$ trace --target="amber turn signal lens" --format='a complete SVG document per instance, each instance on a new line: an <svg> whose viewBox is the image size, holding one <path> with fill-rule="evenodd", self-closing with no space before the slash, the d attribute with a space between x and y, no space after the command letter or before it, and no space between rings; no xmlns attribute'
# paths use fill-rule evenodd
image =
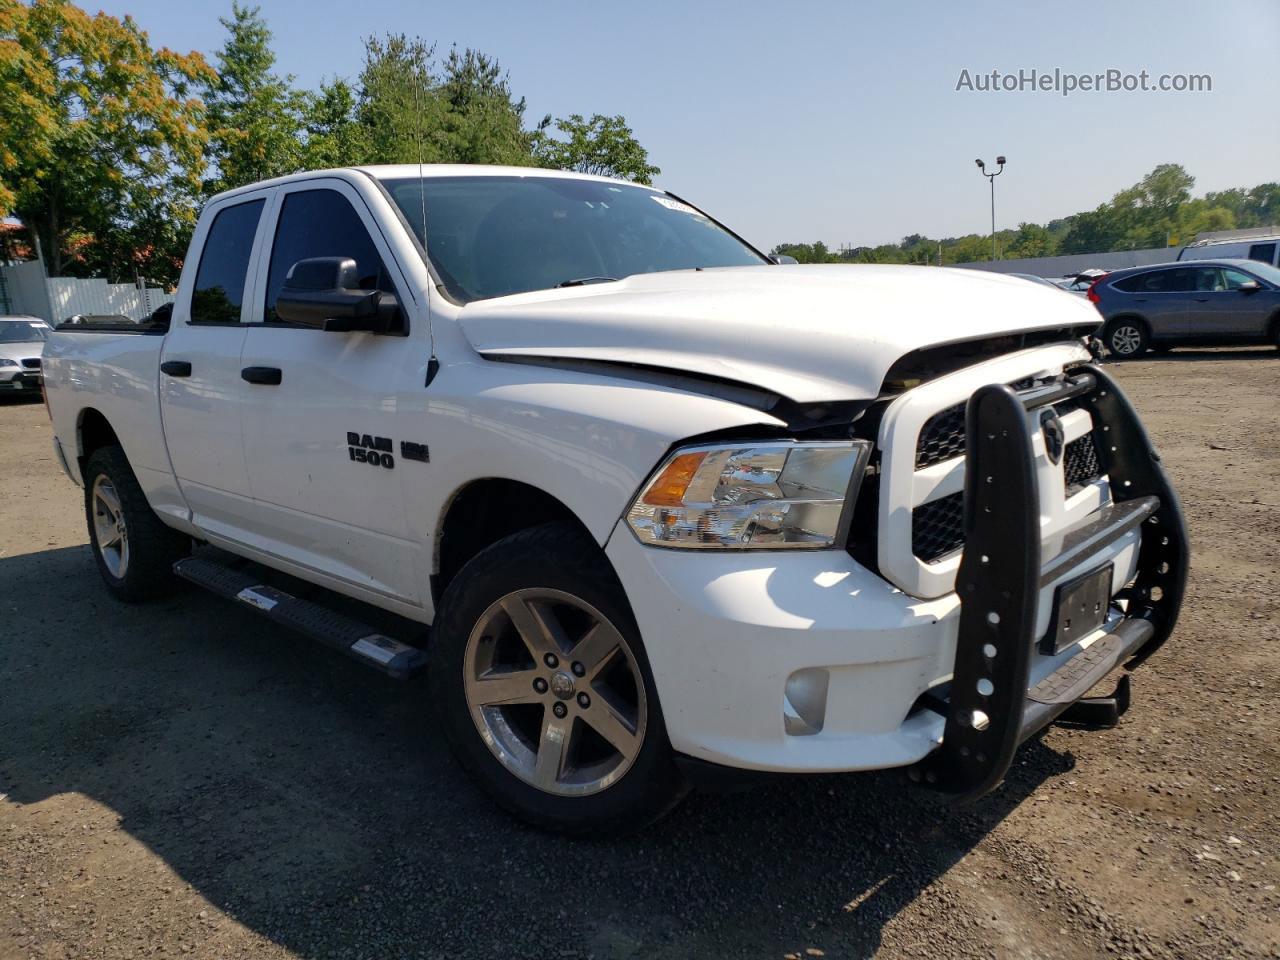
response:
<svg viewBox="0 0 1280 960"><path fill-rule="evenodd" d="M686 491L700 465L707 455L706 451L678 455L669 462L662 472L650 485L643 498L643 503L654 506L681 506Z"/></svg>

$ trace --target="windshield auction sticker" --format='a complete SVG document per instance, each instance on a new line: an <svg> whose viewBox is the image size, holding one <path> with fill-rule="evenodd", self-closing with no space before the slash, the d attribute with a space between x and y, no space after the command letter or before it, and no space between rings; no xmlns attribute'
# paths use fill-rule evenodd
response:
<svg viewBox="0 0 1280 960"><path fill-rule="evenodd" d="M699 211L690 205L666 196L651 195L651 199L655 201L666 208L696 216L705 216Z"/></svg>

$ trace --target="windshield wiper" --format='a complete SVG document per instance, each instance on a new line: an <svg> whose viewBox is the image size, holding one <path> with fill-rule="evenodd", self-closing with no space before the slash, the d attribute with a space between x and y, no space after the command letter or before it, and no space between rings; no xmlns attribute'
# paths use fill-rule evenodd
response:
<svg viewBox="0 0 1280 960"><path fill-rule="evenodd" d="M616 282L618 278L606 276L591 276L587 277L567 280L556 284L556 288L562 288L580 286L589 284L609 282Z"/></svg>

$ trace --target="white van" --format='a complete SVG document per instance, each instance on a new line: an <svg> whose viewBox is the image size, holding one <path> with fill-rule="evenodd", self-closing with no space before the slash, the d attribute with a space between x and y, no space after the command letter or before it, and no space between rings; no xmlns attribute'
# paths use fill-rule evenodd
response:
<svg viewBox="0 0 1280 960"><path fill-rule="evenodd" d="M1246 259L1260 262L1275 266L1280 265L1280 232L1238 239L1210 240L1196 242L1187 246L1179 253L1178 260L1233 259Z"/></svg>

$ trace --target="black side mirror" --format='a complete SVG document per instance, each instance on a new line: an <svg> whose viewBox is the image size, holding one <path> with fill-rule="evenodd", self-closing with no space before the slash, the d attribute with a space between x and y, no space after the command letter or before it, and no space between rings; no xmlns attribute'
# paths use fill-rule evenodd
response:
<svg viewBox="0 0 1280 960"><path fill-rule="evenodd" d="M773 261L773 263L780 265L791 264L797 264L798 260L794 257L789 255L771 255L769 259Z"/></svg>
<svg viewBox="0 0 1280 960"><path fill-rule="evenodd" d="M290 269L276 303L276 313L285 321L330 332L366 331L381 334L392 332L402 325L403 314L395 294L359 289L358 265L352 258L326 257L300 260Z"/></svg>
<svg viewBox="0 0 1280 960"><path fill-rule="evenodd" d="M1244 293L1253 293L1262 289L1261 284L1256 280L1249 280L1239 285L1236 289Z"/></svg>

